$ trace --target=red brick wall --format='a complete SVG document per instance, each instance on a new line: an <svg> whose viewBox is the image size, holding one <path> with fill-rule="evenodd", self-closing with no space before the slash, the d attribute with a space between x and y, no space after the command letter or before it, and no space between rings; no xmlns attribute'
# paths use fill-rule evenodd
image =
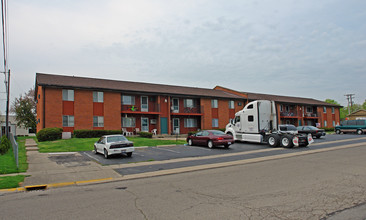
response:
<svg viewBox="0 0 366 220"><path fill-rule="evenodd" d="M219 126L220 130L221 128L225 128L227 124L228 124L230 119L229 108L229 100L218 100L218 112Z"/></svg>
<svg viewBox="0 0 366 220"><path fill-rule="evenodd" d="M203 111L203 116L201 118L201 128L204 129L212 129L212 118L211 103L211 99L203 98L201 100L201 105L204 112Z"/></svg>
<svg viewBox="0 0 366 220"><path fill-rule="evenodd" d="M93 116L104 116L104 103L94 102L93 105Z"/></svg>
<svg viewBox="0 0 366 220"><path fill-rule="evenodd" d="M45 87L45 92L44 96L45 100L45 126L46 128L57 127L62 128L62 112L63 108L62 103L62 89L46 88Z"/></svg>
<svg viewBox="0 0 366 220"><path fill-rule="evenodd" d="M83 90L74 90L74 126L75 130L84 129L93 129L93 91Z"/></svg>
<svg viewBox="0 0 366 220"><path fill-rule="evenodd" d="M104 92L104 129L109 130L120 130L121 128L121 94L119 93L108 92Z"/></svg>

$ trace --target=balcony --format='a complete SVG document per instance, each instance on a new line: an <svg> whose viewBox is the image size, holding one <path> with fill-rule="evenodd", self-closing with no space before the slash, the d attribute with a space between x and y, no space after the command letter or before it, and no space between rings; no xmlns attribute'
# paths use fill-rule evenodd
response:
<svg viewBox="0 0 366 220"><path fill-rule="evenodd" d="M138 114L160 114L160 105L158 104L153 104L149 103L149 105L141 108L141 105L122 105L121 108L121 113Z"/></svg>
<svg viewBox="0 0 366 220"><path fill-rule="evenodd" d="M171 115L203 115L203 107L201 106L198 106L194 107L180 107L179 110L173 110L172 108L171 112Z"/></svg>
<svg viewBox="0 0 366 220"><path fill-rule="evenodd" d="M316 113L311 113L307 112L303 114L305 115L302 117L307 118L318 118L318 114Z"/></svg>
<svg viewBox="0 0 366 220"><path fill-rule="evenodd" d="M298 117L300 115L296 112L281 112L280 115L281 117L288 118Z"/></svg>

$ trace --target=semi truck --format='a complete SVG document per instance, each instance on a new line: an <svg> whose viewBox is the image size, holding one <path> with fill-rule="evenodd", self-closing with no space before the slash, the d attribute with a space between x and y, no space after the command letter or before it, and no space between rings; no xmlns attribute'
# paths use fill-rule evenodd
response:
<svg viewBox="0 0 366 220"><path fill-rule="evenodd" d="M230 120L230 121L226 126L225 133L233 136L235 141L241 141L259 143L266 143L272 147L276 147L281 146L286 148L290 148L296 146L307 146L314 141L311 135L299 134L295 126L293 125L279 125L277 115L276 105L274 101L264 100L258 100L249 103L241 110L235 114L235 118Z"/></svg>

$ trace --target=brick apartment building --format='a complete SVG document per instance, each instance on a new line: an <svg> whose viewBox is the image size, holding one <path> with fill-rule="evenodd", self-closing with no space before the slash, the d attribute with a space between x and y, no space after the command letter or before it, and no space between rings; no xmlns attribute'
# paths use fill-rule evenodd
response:
<svg viewBox="0 0 366 220"><path fill-rule="evenodd" d="M139 131L146 131L150 132L155 128L159 134L172 134L176 132L183 134L200 129L209 129L224 128L231 118L234 118L235 112L241 110L248 101L260 99L273 100L277 102L278 112L281 123L291 123L297 125L314 125L319 122L322 127L332 127L339 122L339 107L323 102L311 99L269 95L239 92L218 86L214 89L210 89L156 84L100 79L36 73L36 80L37 120L37 132L43 128L54 127L59 127L71 132L81 129L87 129L124 130L135 133Z"/></svg>
<svg viewBox="0 0 366 220"><path fill-rule="evenodd" d="M215 89L233 93L234 94L244 97L248 102L256 100L271 100L276 102L277 108L277 112L280 124L292 124L296 126L307 125L322 127L326 127L330 128L340 124L340 110L341 106L328 103L309 98L305 98L285 96L272 95L266 94L252 93L240 92L229 89L224 87L216 86Z"/></svg>

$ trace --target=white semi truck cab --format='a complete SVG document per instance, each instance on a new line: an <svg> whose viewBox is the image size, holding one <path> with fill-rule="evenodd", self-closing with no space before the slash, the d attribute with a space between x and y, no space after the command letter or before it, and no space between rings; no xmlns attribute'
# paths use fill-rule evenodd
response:
<svg viewBox="0 0 366 220"><path fill-rule="evenodd" d="M267 143L272 147L276 147L280 145L284 147L305 146L312 143L313 141L312 137L308 135L299 134L293 125L278 125L276 106L275 101L262 100L258 100L249 103L241 110L235 114L235 118L230 120L230 123L226 127L225 133L232 135L235 139L233 140L260 143Z"/></svg>

